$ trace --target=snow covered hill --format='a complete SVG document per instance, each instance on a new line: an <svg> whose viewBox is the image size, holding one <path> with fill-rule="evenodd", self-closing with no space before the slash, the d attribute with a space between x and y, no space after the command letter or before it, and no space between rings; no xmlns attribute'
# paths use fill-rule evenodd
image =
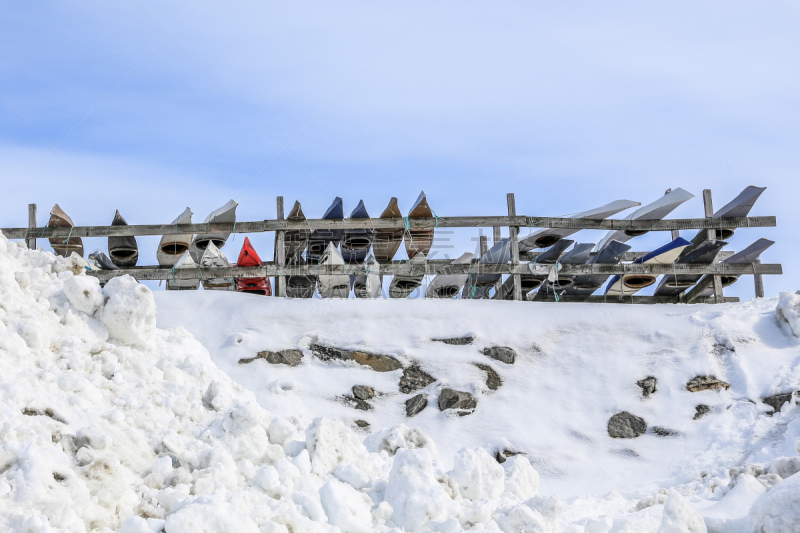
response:
<svg viewBox="0 0 800 533"><path fill-rule="evenodd" d="M101 289L77 261L29 249L0 238L0 529L30 532L70 531L290 533L309 532L562 532L796 531L800 516L799 407L792 399L771 417L761 397L800 388L799 344L789 325L778 322L775 299L722 307L607 307L498 302L284 301L247 295L197 292L155 294L130 278L116 278ZM634 439L612 439L607 433L608 418L622 410L643 418L649 431ZM465 402L461 416L437 405L444 387L471 394L477 405ZM400 376L415 364L435 380L417 391L399 392ZM301 350L300 365L286 366L254 358L259 351ZM730 384L727 390L688 392L688 379L711 375ZM366 385L375 391L368 412L353 409L352 385ZM334 348L360 352L352 357L390 371L381 372L325 356ZM798 295L785 294L780 315L797 327ZM507 346L517 352L513 364L487 357L484 347ZM418 394L428 398L427 408L407 419L404 401ZM657 377L656 390L645 399L635 381ZM431 338L474 336L472 344L448 345ZM487 384L487 367L503 382L495 390ZM700 403L711 409L695 420ZM363 351L392 358L371 358Z"/></svg>

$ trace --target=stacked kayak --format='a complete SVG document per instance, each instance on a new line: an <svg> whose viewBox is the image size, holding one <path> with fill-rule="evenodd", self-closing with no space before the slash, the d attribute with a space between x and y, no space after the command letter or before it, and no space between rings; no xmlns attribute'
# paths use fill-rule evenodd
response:
<svg viewBox="0 0 800 533"><path fill-rule="evenodd" d="M270 280L266 277L254 277L250 278L235 278L235 291L268 296L272 296ZM237 267L254 267L261 266L262 262L256 251L251 244L248 237L245 237L244 243L240 252L237 262Z"/></svg>
<svg viewBox="0 0 800 533"><path fill-rule="evenodd" d="M190 246L190 251L194 260L198 261L208 244L213 242L217 248L222 248L225 244L230 235L230 232L214 233L207 232L195 235ZM203 222L204 224L223 223L235 224L235 212L238 205L233 199L221 207L211 212Z"/></svg>
<svg viewBox="0 0 800 533"><path fill-rule="evenodd" d="M192 212L188 207L170 223L176 226L176 233L162 236L157 251L157 257L159 265L164 266L173 266L178 262L185 252L189 251L193 236L191 233L187 234L182 234L178 233L178 225L187 224L192 224Z"/></svg>
<svg viewBox="0 0 800 533"><path fill-rule="evenodd" d="M173 278L167 280L166 287L167 290L198 290L200 283L200 279L181 279L180 274L181 271L190 270L196 270L197 266L187 249L177 260L173 266Z"/></svg>
<svg viewBox="0 0 800 533"><path fill-rule="evenodd" d="M214 268L227 268L231 266L225 254L211 241L207 243L200 262L200 266L205 269L210 269L213 274ZM234 283L232 278L211 278L202 280L202 285L205 290L217 290L232 291L234 287Z"/></svg>
<svg viewBox="0 0 800 533"><path fill-rule="evenodd" d="M139 254L137 241L134 236L112 236L108 238L108 247L110 259L117 267L124 268L131 268L135 266L138 260ZM112 226L127 226L128 224L117 209L115 215L112 221Z"/></svg>
<svg viewBox="0 0 800 533"><path fill-rule="evenodd" d="M65 257L69 257L73 252L83 258L84 250L83 243L81 237L76 237L68 236L67 238L59 237L51 237L49 240L51 246L56 254ZM50 218L47 225L54 228L75 227L72 219L56 203L50 213Z"/></svg>

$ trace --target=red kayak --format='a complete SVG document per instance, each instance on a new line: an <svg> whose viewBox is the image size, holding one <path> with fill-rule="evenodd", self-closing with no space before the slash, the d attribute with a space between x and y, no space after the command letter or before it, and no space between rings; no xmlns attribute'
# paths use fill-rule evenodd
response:
<svg viewBox="0 0 800 533"><path fill-rule="evenodd" d="M235 278L236 291L262 295L271 296L271 285L268 277L257 277L253 278ZM260 258L247 237L245 237L244 243L239 255L237 263L237 267L252 267L261 266L262 262Z"/></svg>

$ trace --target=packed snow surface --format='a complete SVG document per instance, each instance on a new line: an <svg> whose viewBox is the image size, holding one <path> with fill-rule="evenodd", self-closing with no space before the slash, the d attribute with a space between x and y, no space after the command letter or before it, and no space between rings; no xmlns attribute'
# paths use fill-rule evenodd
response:
<svg viewBox="0 0 800 533"><path fill-rule="evenodd" d="M209 532L524 532L695 531L790 532L800 524L799 408L793 398L771 417L761 397L798 388L798 343L787 318L791 305L776 314L776 300L712 307L541 306L523 302L294 302L234 293L192 292L155 294L129 277L115 278L102 289L77 258L64 259L0 238L0 529L13 531ZM353 362L321 362L308 348L314 343L393 356L406 367L415 362L437 380L420 391L428 396L429 407L407 419L398 383L402 370L376 373ZM609 416L626 410L670 431L669 437L648 433L631 440L610 439L605 430ZM437 396L444 386L475 395L477 408L465 416L438 411ZM273 365L262 359L239 365L261 350L299 349L304 354L299 366ZM376 392L372 411L356 411L340 398L355 384L371 386ZM728 390L688 393L685 381L697 375L712 375L731 384ZM480 350L488 345L510 346L518 353L513 365L487 358ZM476 362L491 366L504 381L498 390L489 389ZM657 390L645 400L635 382L651 374L658 379ZM476 338L471 345L451 346L430 339L469 334ZM694 421L695 405L707 404L712 410ZM355 418L370 422L369 429L354 430ZM494 456L498 451L510 452L501 465Z"/></svg>

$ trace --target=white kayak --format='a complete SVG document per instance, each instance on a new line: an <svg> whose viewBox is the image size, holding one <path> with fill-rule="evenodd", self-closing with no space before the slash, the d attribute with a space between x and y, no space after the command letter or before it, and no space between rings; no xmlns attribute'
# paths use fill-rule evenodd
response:
<svg viewBox="0 0 800 533"><path fill-rule="evenodd" d="M426 294L427 298L452 298L457 295L466 282L470 273L456 273L454 274L440 274L436 275L428 286ZM468 264L472 262L474 254L466 252L451 262L452 265L461 264Z"/></svg>
<svg viewBox="0 0 800 533"><path fill-rule="evenodd" d="M191 233L187 234L179 234L177 224L192 224L192 210L188 208L169 224L176 225L176 232L172 234L162 236L157 251L157 258L159 266L170 266L175 265L185 252L189 251L193 235Z"/></svg>
<svg viewBox="0 0 800 533"><path fill-rule="evenodd" d="M695 196L681 188L677 188L668 192L663 196L657 200L645 206L640 208L625 218L624 220L637 221L657 221L662 219L683 203ZM600 251L612 241L623 243L636 236L642 235L648 232L648 230L636 229L627 229L623 230L615 230L609 231L603 239L598 244L596 250Z"/></svg>
<svg viewBox="0 0 800 533"><path fill-rule="evenodd" d="M198 261L204 251L210 242L213 242L217 248L223 248L231 232L205 232L200 234L196 234L192 241L190 251L194 260ZM236 220L236 208L238 204L235 200L231 199L226 204L210 213L203 222L204 224L219 223L228 223L233 224Z"/></svg>
<svg viewBox="0 0 800 533"><path fill-rule="evenodd" d="M632 295L642 289L655 283L657 275L647 274L631 274L623 276L615 275L609 281L606 287L604 294L608 296ZM686 247L691 246L691 242L679 237L678 238L634 261L633 264L673 264L679 257L681 253Z"/></svg>
<svg viewBox="0 0 800 533"><path fill-rule="evenodd" d="M200 283L200 279L180 279L180 271L189 269L196 270L197 266L191 257L190 252L186 251L180 257L173 267L174 280L171 278L167 280L166 289L169 290L198 290Z"/></svg>
<svg viewBox="0 0 800 533"><path fill-rule="evenodd" d="M547 248L553 245L560 240L580 231L580 229L554 228L544 228L520 240L520 251L528 251L537 248ZM594 209L571 215L564 218L587 219L600 220L605 219L627 209L641 205L641 203L628 200L617 200Z"/></svg>
<svg viewBox="0 0 800 533"><path fill-rule="evenodd" d="M389 287L389 294L390 298L405 298L412 294L417 289L421 286L425 273L421 274L411 274L395 275L392 280ZM427 260L424 253L418 252L414 257L409 260L409 264L417 266L421 265L424 266Z"/></svg>
<svg viewBox="0 0 800 533"><path fill-rule="evenodd" d="M382 292L382 276L380 276L380 265L371 253L364 263L365 273L351 277L353 284L353 290L356 297L361 298L375 299L380 297Z"/></svg>
<svg viewBox="0 0 800 533"><path fill-rule="evenodd" d="M318 276L318 289L322 298L348 298L350 290L350 280L348 275L342 274L327 274ZM331 240L319 260L319 266L343 266L345 262L340 252Z"/></svg>
<svg viewBox="0 0 800 533"><path fill-rule="evenodd" d="M772 246L775 242L764 238L760 238L752 244L722 262L725 264L753 264L765 250ZM728 275L722 274L721 279L723 288L732 285L739 279L740 275ZM699 295L705 297L714 295L713 285ZM706 276L697 284L703 283Z"/></svg>
<svg viewBox="0 0 800 533"><path fill-rule="evenodd" d="M222 268L228 268L231 266L227 258L224 254L213 242L209 242L204 252L200 261L200 266L205 269L209 269ZM234 291L233 278L211 278L202 280L202 285L205 290L213 290Z"/></svg>

